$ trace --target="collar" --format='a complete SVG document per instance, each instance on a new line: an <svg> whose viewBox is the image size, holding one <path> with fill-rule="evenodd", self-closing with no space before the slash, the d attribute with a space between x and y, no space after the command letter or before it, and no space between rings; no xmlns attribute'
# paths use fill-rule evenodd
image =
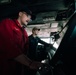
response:
<svg viewBox="0 0 76 75"><path fill-rule="evenodd" d="M19 20L14 19L15 22L18 27L22 28L19 22L17 21Z"/></svg>

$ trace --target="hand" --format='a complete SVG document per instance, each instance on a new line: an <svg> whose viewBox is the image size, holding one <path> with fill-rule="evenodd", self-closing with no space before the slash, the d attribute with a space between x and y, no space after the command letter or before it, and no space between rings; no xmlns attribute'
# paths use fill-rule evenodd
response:
<svg viewBox="0 0 76 75"><path fill-rule="evenodd" d="M43 64L39 62L33 61L30 65L30 69L37 70L38 70L38 68L43 66Z"/></svg>

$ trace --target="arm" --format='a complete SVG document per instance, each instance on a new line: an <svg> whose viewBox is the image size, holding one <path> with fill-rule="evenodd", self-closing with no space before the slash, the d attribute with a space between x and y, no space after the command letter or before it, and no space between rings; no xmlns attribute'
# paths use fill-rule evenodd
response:
<svg viewBox="0 0 76 75"><path fill-rule="evenodd" d="M36 38L38 38L38 42L46 46L50 46L50 44L45 42L38 37Z"/></svg>
<svg viewBox="0 0 76 75"><path fill-rule="evenodd" d="M14 58L14 59L24 65L28 66L29 67L32 62L28 57L23 54L20 54L20 55Z"/></svg>
<svg viewBox="0 0 76 75"><path fill-rule="evenodd" d="M30 68L31 69L37 69L41 66L43 65L39 62L33 61L32 61L26 56L23 54L20 55L15 58L14 59L20 63Z"/></svg>

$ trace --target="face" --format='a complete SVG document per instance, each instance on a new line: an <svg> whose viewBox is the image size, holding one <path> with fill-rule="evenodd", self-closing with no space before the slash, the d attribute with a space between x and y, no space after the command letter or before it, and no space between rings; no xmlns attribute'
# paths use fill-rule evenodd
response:
<svg viewBox="0 0 76 75"><path fill-rule="evenodd" d="M37 30L33 31L34 36L35 35L38 35L39 31L40 30Z"/></svg>
<svg viewBox="0 0 76 75"><path fill-rule="evenodd" d="M21 25L27 25L30 20L31 20L31 16L29 15L25 12L19 12L19 17Z"/></svg>

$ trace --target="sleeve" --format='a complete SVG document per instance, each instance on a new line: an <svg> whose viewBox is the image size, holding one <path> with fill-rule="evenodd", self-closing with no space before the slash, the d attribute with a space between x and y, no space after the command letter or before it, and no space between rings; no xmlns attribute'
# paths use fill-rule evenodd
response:
<svg viewBox="0 0 76 75"><path fill-rule="evenodd" d="M11 59L16 57L21 54L22 54L21 48L20 50L18 47L14 42L13 37L13 33L11 25L12 23L11 24L10 20L5 20L1 22L0 25L0 52L1 56L0 54L0 59L4 60L5 59Z"/></svg>
<svg viewBox="0 0 76 75"><path fill-rule="evenodd" d="M45 42L38 37L36 38L38 38L38 42L46 46L49 46L50 44Z"/></svg>

